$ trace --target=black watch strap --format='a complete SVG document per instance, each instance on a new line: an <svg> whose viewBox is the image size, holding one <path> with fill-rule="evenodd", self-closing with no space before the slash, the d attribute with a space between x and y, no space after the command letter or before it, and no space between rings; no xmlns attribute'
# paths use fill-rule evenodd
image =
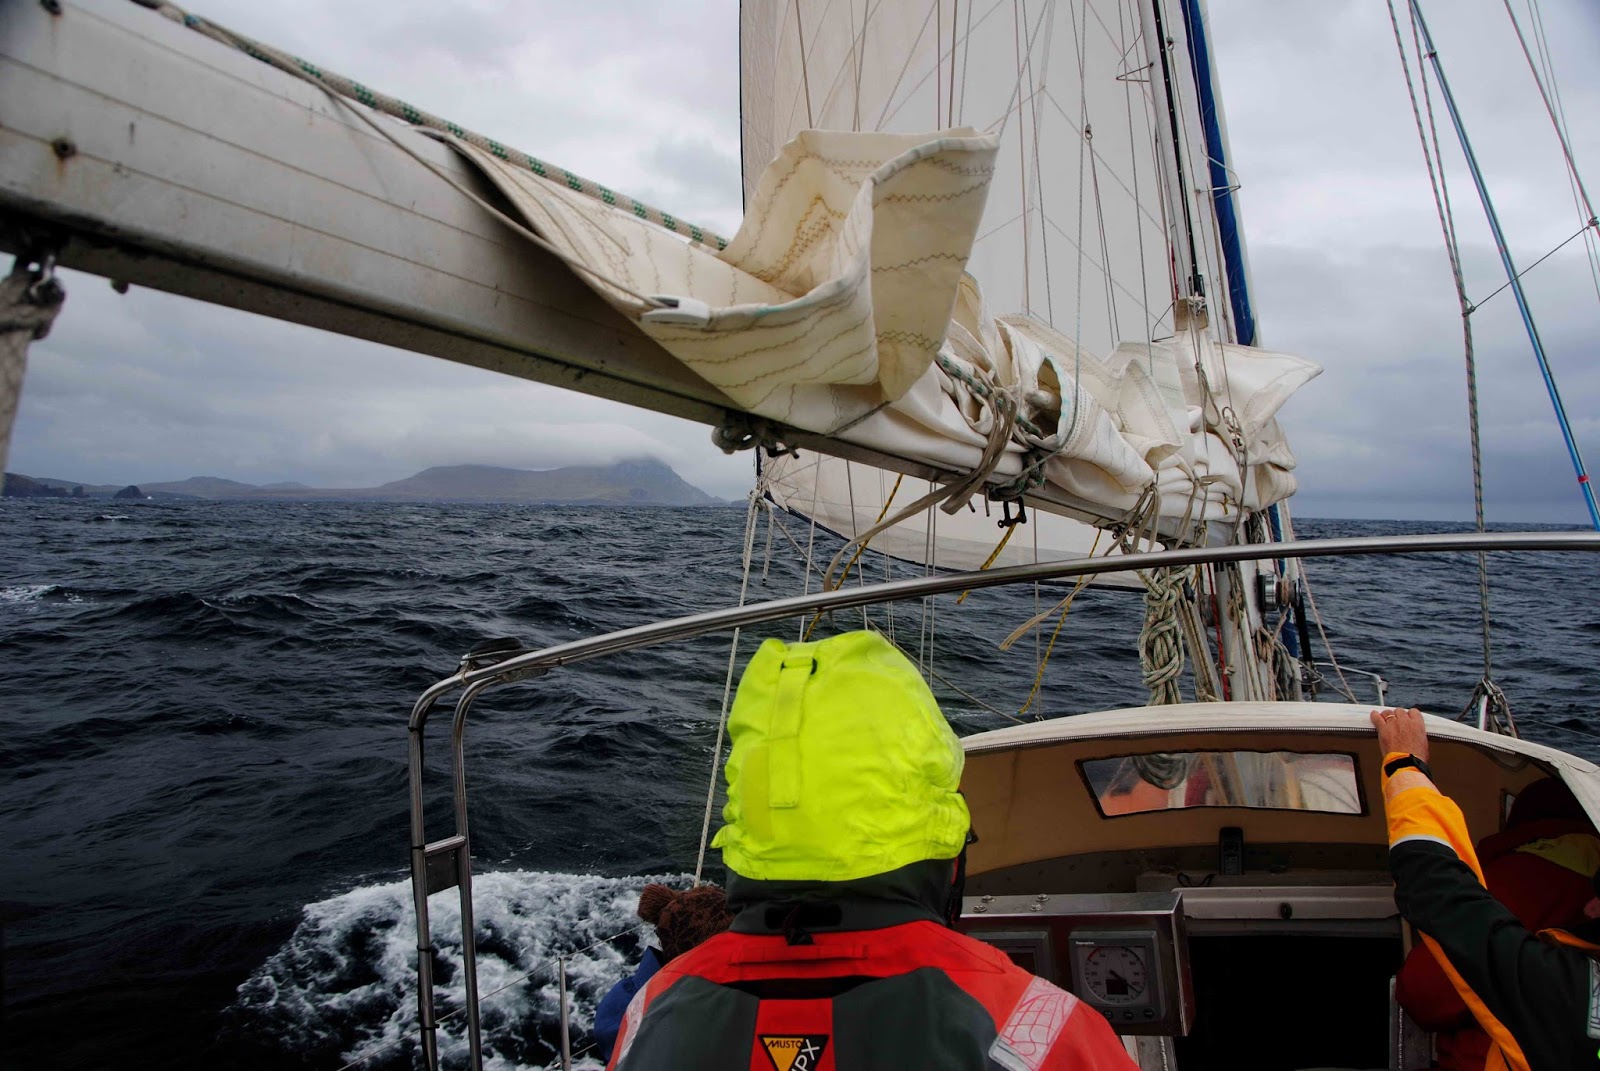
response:
<svg viewBox="0 0 1600 1071"><path fill-rule="evenodd" d="M1412 754L1409 754L1392 760L1384 765L1384 774L1391 777L1403 768L1416 768L1432 781L1433 777L1430 766L1423 760Z"/></svg>

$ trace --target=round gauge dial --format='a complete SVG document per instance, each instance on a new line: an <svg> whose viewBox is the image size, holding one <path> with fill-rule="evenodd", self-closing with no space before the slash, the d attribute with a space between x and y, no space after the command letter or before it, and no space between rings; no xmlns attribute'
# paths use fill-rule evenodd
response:
<svg viewBox="0 0 1600 1071"><path fill-rule="evenodd" d="M1125 945L1105 945L1092 949L1083 962L1083 982L1095 999L1105 1004L1125 1005L1138 1003L1145 999L1148 981L1144 959L1138 949Z"/></svg>

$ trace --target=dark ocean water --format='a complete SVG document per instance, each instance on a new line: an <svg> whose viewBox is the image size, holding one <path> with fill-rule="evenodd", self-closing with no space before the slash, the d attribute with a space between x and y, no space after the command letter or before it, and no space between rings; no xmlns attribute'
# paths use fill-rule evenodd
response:
<svg viewBox="0 0 1600 1071"><path fill-rule="evenodd" d="M537 647L736 601L743 511L374 505L120 504L1 500L0 541L0 898L5 940L1 1063L7 1067L336 1067L368 1055L368 1067L411 1067L413 945L407 876L406 718L413 700L478 640L511 635ZM543 1067L553 1058L555 991L549 957L569 951L578 1031L636 946L631 911L643 876L692 870L727 654L724 636L589 663L488 695L475 710L468 746L483 991L486 1031L500 1068ZM1454 714L1478 677L1477 591L1470 557L1344 559L1310 566L1318 602L1342 662L1384 672L1392 700ZM1600 650L1600 558L1572 554L1496 556L1497 671L1528 737L1600 759L1594 666ZM1138 598L1090 589L1081 596L1047 673L1041 708L1048 717L1143 702L1133 647L1141 611ZM977 592L961 607L939 600L935 670L998 708L1017 709L1034 675L1031 643L1002 656L994 644L1032 610L1032 592ZM1448 530L1436 524L1300 521L1302 536ZM1005 721L940 684L935 691L961 733L1000 726ZM435 933L449 974L461 937L452 892L434 898ZM779 536L762 598L796 593L803 574ZM873 620L914 647L921 611L906 605ZM445 1050L459 1056L459 1022L450 1023Z"/></svg>

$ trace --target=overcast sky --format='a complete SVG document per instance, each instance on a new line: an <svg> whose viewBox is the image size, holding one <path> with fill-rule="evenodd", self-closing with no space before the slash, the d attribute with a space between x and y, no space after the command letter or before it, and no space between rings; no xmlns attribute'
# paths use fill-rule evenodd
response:
<svg viewBox="0 0 1600 1071"><path fill-rule="evenodd" d="M1264 346L1313 357L1327 370L1287 406L1282 419L1301 464L1297 515L1469 520L1471 501L1459 317L1383 0L1211 0L1210 12ZM738 498L749 483L749 456L723 457L700 426L399 351L136 288L120 297L101 279L69 274L69 301L50 338L34 346L8 467L13 471L99 483L148 482L199 475L329 486L371 486L435 464L484 463L534 469L654 454L710 493ZM193 10L730 235L739 223L737 16L732 0L555 2L399 0L192 0ZM1528 266L1579 226L1555 141L1499 0L1433 0L1425 7L1519 264ZM1508 291L1476 314L1490 520L1582 522L1586 518L1540 377ZM1578 440L1600 467L1600 300L1579 240L1525 277ZM1544 0L1544 10L1579 166L1600 167L1600 6L1589 0ZM1453 140L1446 150L1472 296L1481 298L1505 281Z"/></svg>

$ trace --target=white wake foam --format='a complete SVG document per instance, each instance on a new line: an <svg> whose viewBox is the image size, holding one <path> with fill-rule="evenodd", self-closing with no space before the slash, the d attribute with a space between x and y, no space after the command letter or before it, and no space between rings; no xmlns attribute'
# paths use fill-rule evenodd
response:
<svg viewBox="0 0 1600 1071"><path fill-rule="evenodd" d="M486 1069L504 1071L545 1067L555 1057L559 1029L556 957L566 955L574 1052L590 1045L595 1005L635 961L650 932L634 915L640 888L651 879L687 885L687 876L613 878L510 870L473 876L473 895ZM409 880L358 888L303 908L303 917L290 939L242 984L233 1011L245 1028L301 1054L337 1052L346 1062L390 1052L371 1066L409 1066L417 1022L415 928ZM461 923L456 889L430 898L432 937L439 954L435 982L436 1012L441 1018L462 1008ZM440 1023L439 1048L447 1064L464 1065L467 1049L465 1016L460 1013ZM574 1066L601 1067L592 1056Z"/></svg>
<svg viewBox="0 0 1600 1071"><path fill-rule="evenodd" d="M55 585L43 584L19 585L0 588L0 603L25 603L37 601L52 590Z"/></svg>

